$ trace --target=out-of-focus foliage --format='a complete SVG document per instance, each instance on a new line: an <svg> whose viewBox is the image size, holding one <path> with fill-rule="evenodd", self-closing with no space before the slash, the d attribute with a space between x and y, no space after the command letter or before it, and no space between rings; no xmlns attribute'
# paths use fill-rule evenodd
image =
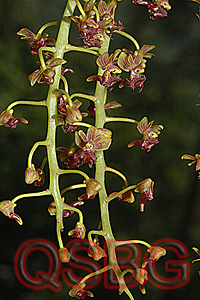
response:
<svg viewBox="0 0 200 300"><path fill-rule="evenodd" d="M180 161L180 156L185 153L199 153L200 145L200 107L195 105L200 102L199 96L200 90L200 24L195 14L198 10L198 5L188 1L170 1L172 8L167 17L153 21L149 18L146 7L141 5L133 5L129 0L123 0L119 5L115 19L122 21L126 31L132 34L139 41L140 45L148 44L157 46L154 50L155 57L148 61L146 72L147 79L143 92L133 91L125 87L120 92L117 86L109 94L109 101L116 101L122 103L122 108L107 112L113 116L131 117L140 120L145 116L159 124L163 124L165 128L159 138L160 143L147 153L136 147L128 149L126 144L141 137L132 123L108 123L107 128L113 131L113 143L106 156L111 166L126 174L131 185L151 176L155 184L155 199L146 205L144 214L139 213L139 204L140 196L136 194L136 202L131 204L114 201L110 204L112 225L117 239L130 238L140 238L152 242L164 238L178 239L185 244L189 252L188 262L197 257L196 253L191 250L192 246L200 247L200 182L193 167L188 168L185 161ZM4 110L12 101L20 99L44 100L48 87L44 85L30 86L27 76L36 69L36 56L31 56L28 43L21 41L16 34L23 26L35 32L46 22L60 19L66 3L62 0L5 0L0 0L0 111ZM5 293L7 299L26 300L38 299L39 300L68 298L67 292L69 288L64 283L62 290L58 293L48 290L34 291L23 286L16 277L13 266L15 254L22 243L33 238L44 238L57 245L54 232L55 220L48 215L47 208L52 199L48 197L33 199L26 198L18 202L17 211L25 223L22 227L1 215L0 220L1 239L0 278L0 300L5 299ZM30 191L34 188L24 184L24 171L26 167L27 155L34 142L45 138L46 111L44 107L18 106L15 109L15 116L21 116L29 120L29 125L20 124L16 130L0 126L0 164L1 168L0 183L0 200L11 199L21 193ZM159 289L148 283L147 288L147 295L143 296L137 287L132 291L136 299L154 300L177 299L198 299L200 288L200 278L197 273L200 267L198 263L191 265L190 281L187 285L179 289L169 291ZM69 74L70 92L93 93L94 83L86 83L86 78L95 73L94 58L86 54L70 53L65 56L69 67L76 70L77 75ZM96 299L111 299L117 297L117 290L106 290L102 287L103 281L99 286L93 289ZM93 228L99 223L95 220L97 205L94 200L93 205L86 204L82 209L90 212L91 220L86 220L86 227ZM114 35L111 51L121 47L133 50L131 43L121 36ZM122 181L111 174L107 174L108 193L121 189ZM58 146L70 147L71 141L58 130ZM38 168L46 152L40 148L33 158ZM70 42L81 44L78 33L74 32ZM54 38L58 28L50 27L47 31ZM77 200L77 193L70 192L69 202ZM73 227L67 219L65 223L66 232ZM66 186L68 178L62 179L61 183ZM90 104L84 99L84 109ZM36 271L42 268L42 264L35 267ZM127 299L127 295L122 295L120 299ZM158 264L162 265L162 258Z"/></svg>

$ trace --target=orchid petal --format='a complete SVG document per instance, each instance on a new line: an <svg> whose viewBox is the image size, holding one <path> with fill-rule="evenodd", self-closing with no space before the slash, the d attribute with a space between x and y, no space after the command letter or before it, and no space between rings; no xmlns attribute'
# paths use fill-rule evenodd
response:
<svg viewBox="0 0 200 300"><path fill-rule="evenodd" d="M145 117L138 123L137 127L138 131L143 134L147 128L148 122L148 121L147 117Z"/></svg>

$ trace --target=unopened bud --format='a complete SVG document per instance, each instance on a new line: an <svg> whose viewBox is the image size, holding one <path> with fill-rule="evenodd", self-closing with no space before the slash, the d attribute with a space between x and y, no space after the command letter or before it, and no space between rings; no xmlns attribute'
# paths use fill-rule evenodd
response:
<svg viewBox="0 0 200 300"><path fill-rule="evenodd" d="M59 257L62 262L65 263L69 262L70 258L70 254L68 250L64 247L62 248L60 248L59 251Z"/></svg>
<svg viewBox="0 0 200 300"><path fill-rule="evenodd" d="M31 168L27 168L25 171L25 182L28 184L32 184L34 181L39 180L39 175L37 171L36 172L35 167L33 164Z"/></svg>

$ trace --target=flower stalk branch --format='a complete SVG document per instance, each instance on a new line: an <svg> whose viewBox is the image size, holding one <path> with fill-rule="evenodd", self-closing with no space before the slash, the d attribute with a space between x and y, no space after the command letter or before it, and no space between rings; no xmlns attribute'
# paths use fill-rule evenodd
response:
<svg viewBox="0 0 200 300"><path fill-rule="evenodd" d="M34 154L36 150L39 146L44 146L48 147L50 144L50 142L48 141L38 141L40 142L36 142L33 146L29 153L28 160L28 168L31 168L32 166L32 159Z"/></svg>
<svg viewBox="0 0 200 300"><path fill-rule="evenodd" d="M80 170L64 170L61 169L57 170L57 175L70 174L78 174L82 176L87 180L89 180L89 176L84 172Z"/></svg>
<svg viewBox="0 0 200 300"><path fill-rule="evenodd" d="M105 198L105 202L108 203L119 196L132 189L136 188L137 185L132 185L130 186L125 188L119 192L111 196L109 196Z"/></svg>
<svg viewBox="0 0 200 300"><path fill-rule="evenodd" d="M105 122L127 122L135 124L138 124L139 122L133 119L120 117L106 117Z"/></svg>
<svg viewBox="0 0 200 300"><path fill-rule="evenodd" d="M41 101L37 101L23 100L17 100L19 101L12 102L7 108L7 110L11 110L14 106L19 105L26 105L41 106L47 106L47 105L45 100Z"/></svg>
<svg viewBox="0 0 200 300"><path fill-rule="evenodd" d="M47 28L51 26L60 25L60 21L56 21L54 22L49 22L45 24L38 30L38 34L42 34L43 31Z"/></svg>
<svg viewBox="0 0 200 300"><path fill-rule="evenodd" d="M15 197L11 202L14 203L23 198L25 198L38 197L51 195L51 192L48 190L46 190L44 191L32 193L22 194Z"/></svg>
<svg viewBox="0 0 200 300"><path fill-rule="evenodd" d="M126 187L128 187L128 182L125 176L125 175L122 174L122 173L115 169L108 167L107 166L105 171L108 171L116 174L124 180L125 186Z"/></svg>
<svg viewBox="0 0 200 300"><path fill-rule="evenodd" d="M127 38L128 39L135 45L136 49L136 50L140 50L140 48L139 44L136 40L135 38L134 38L129 34L123 31L115 30L114 29L114 33L120 34L121 35Z"/></svg>
<svg viewBox="0 0 200 300"><path fill-rule="evenodd" d="M86 184L82 183L84 184L78 184L67 187L61 191L61 195L62 195L66 192L72 190L81 188L85 188L86 186Z"/></svg>

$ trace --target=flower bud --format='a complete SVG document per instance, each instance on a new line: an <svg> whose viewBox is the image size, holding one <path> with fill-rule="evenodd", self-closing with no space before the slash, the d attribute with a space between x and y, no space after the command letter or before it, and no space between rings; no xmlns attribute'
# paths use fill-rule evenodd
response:
<svg viewBox="0 0 200 300"><path fill-rule="evenodd" d="M31 184L35 181L39 180L39 175L37 171L36 172L35 167L33 164L31 168L27 168L25 171L25 181L27 184Z"/></svg>
<svg viewBox="0 0 200 300"><path fill-rule="evenodd" d="M88 199L92 199L95 198L96 194L100 191L102 187L100 183L96 180L92 178L88 179L90 180L85 181L86 187L86 193L85 193L78 198L78 200Z"/></svg>
<svg viewBox="0 0 200 300"><path fill-rule="evenodd" d="M55 201L52 201L49 206L48 209L49 214L52 216L56 215L56 205Z"/></svg>
<svg viewBox="0 0 200 300"><path fill-rule="evenodd" d="M127 191L121 195L117 197L118 199L118 200L130 203L133 203L135 200L135 198L133 194L129 189L128 191Z"/></svg>
<svg viewBox="0 0 200 300"><path fill-rule="evenodd" d="M102 257L106 257L107 256L104 250L105 249L103 249L96 243L92 241L89 247L87 253L88 251L88 256L92 257L95 261L99 261Z"/></svg>
<svg viewBox="0 0 200 300"><path fill-rule="evenodd" d="M3 214L7 216L11 214L10 213L15 209L13 208L17 205L14 203L13 203L9 200L5 200L1 202L0 203L0 210Z"/></svg>
<svg viewBox="0 0 200 300"><path fill-rule="evenodd" d="M69 262L70 258L70 254L68 250L64 247L62 248L60 248L59 251L59 257L62 262L65 263Z"/></svg>

